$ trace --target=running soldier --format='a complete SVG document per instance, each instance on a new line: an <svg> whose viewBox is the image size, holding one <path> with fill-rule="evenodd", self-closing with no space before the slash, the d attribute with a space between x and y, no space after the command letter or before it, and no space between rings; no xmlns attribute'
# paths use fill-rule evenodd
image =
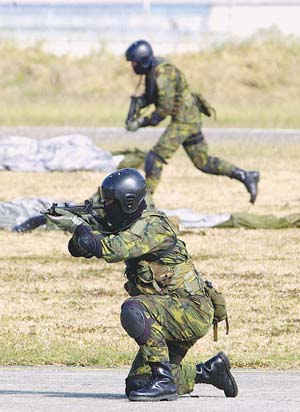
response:
<svg viewBox="0 0 300 412"><path fill-rule="evenodd" d="M201 129L201 112L209 116L212 110L200 94L192 93L182 72L170 62L155 57L151 45L142 39L130 45L125 54L127 60L131 62L134 72L138 75L145 75L145 91L143 95L135 98L134 103L134 112L127 118L126 127L128 131L137 131L140 127L157 126L161 121L170 116L171 120L165 131L154 146L148 153L145 160L146 183L150 191L154 192L160 180L163 167L180 146L182 146L196 168L208 174L228 176L243 183L250 194L250 202L254 203L257 197L259 176L258 171L245 171L218 157L214 157L209 154L208 147ZM155 104L155 110L147 117L140 116L140 109Z"/></svg>

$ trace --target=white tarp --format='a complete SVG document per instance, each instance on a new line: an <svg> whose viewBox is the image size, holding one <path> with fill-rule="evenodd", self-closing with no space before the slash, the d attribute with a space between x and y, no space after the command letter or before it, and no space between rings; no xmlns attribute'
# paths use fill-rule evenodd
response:
<svg viewBox="0 0 300 412"><path fill-rule="evenodd" d="M73 135L60 136L41 140L32 139L27 137L13 136L0 140L0 170L9 170L19 172L34 172L63 171L78 171L80 170L108 172L116 169L123 156L112 156L110 152L104 150L94 145L90 139L84 135L75 134Z"/></svg>

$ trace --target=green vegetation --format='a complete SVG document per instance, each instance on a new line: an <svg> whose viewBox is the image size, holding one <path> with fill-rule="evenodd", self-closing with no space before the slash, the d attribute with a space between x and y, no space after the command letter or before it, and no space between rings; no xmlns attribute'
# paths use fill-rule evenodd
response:
<svg viewBox="0 0 300 412"><path fill-rule="evenodd" d="M1 58L0 65L0 122L4 125L61 125L84 126L123 126L129 102L129 97L134 91L139 79L132 72L130 66L123 57L114 56L104 52L81 58L69 56L58 57L44 52L41 45L25 49L3 41L0 45ZM169 56L170 60L177 64L185 73L194 90L202 91L217 111L217 121L205 118L205 125L209 127L223 126L300 128L300 79L298 73L300 62L300 40L292 37L285 37L273 31L259 33L248 40L241 43L229 42L198 53L191 53Z"/></svg>

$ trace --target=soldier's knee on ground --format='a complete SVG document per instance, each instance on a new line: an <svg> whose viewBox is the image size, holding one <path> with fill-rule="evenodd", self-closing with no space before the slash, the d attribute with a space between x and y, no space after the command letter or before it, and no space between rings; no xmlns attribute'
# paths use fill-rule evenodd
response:
<svg viewBox="0 0 300 412"><path fill-rule="evenodd" d="M125 380L125 392L127 397L129 397L131 391L140 389L141 388L142 388L149 382L150 378L150 374L142 374L138 375L134 375L128 376Z"/></svg>
<svg viewBox="0 0 300 412"><path fill-rule="evenodd" d="M151 332L151 328L152 320L146 316L146 308L138 301L131 298L124 302L121 308L121 313L120 317L121 319L121 323L123 327L130 337L134 338L138 345L142 345L146 343L150 336Z"/></svg>

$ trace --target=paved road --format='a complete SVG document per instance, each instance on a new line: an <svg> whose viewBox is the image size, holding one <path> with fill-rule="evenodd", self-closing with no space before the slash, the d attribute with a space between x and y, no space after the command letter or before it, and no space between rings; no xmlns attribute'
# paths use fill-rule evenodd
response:
<svg viewBox="0 0 300 412"><path fill-rule="evenodd" d="M123 369L111 369L52 367L1 367L0 372L0 412L95 412L139 411L148 412L159 411L186 412L190 411L215 412L300 412L300 372L287 372L269 371L259 372L255 370L235 370L234 374L239 386L239 396L233 399L225 398L222 392L209 385L197 385L192 396L184 396L173 402L142 403L138 402L129 402L123 393L124 381L127 371Z"/></svg>
<svg viewBox="0 0 300 412"><path fill-rule="evenodd" d="M134 133L127 132L124 128L114 127L109 128L107 127L70 127L72 126L60 127L50 126L44 127L20 126L18 127L0 127L0 139L12 136L21 136L40 139L72 134L83 134L89 137L97 144L111 144L112 141L127 144L128 140L134 145L140 145L144 143L148 145L153 144L158 138L164 129L160 127L140 129L138 132ZM238 140L263 141L265 142L300 143L300 129L266 129L232 128L204 128L203 131L209 142L221 140L227 141Z"/></svg>

